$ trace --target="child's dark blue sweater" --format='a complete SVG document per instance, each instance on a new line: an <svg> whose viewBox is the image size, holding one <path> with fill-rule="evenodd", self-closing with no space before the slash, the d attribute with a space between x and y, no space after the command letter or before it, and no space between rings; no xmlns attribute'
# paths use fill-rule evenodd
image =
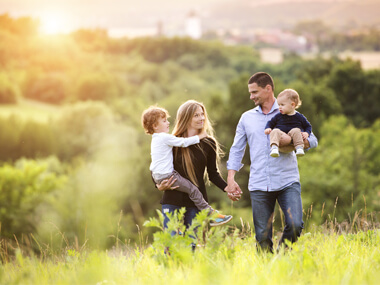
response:
<svg viewBox="0 0 380 285"><path fill-rule="evenodd" d="M280 113L274 116L266 125L265 129L270 128L272 129L277 128L281 130L286 133L288 133L291 129L295 128L299 128L302 132L306 132L310 135L312 130L312 126L311 125L308 121L305 116L298 112L297 111L294 115L290 115L282 114Z"/></svg>

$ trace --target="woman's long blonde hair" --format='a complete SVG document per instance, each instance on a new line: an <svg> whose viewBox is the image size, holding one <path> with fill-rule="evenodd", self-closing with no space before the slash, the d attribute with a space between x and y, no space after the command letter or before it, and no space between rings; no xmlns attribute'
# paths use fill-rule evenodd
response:
<svg viewBox="0 0 380 285"><path fill-rule="evenodd" d="M179 107L176 118L174 128L172 134L178 137L187 137L188 128L195 113L198 107L201 107L205 117L204 125L201 131L205 131L210 138L215 142L215 146L211 141L207 139L203 140L216 150L217 163L220 159L223 154L219 144L214 135L214 130L210 121L208 117L207 112L205 106L201 103L197 101L193 100L188 100ZM198 186L195 174L194 167L190 153L189 148L174 148L174 156L183 155L182 163L185 170L189 178L194 185Z"/></svg>

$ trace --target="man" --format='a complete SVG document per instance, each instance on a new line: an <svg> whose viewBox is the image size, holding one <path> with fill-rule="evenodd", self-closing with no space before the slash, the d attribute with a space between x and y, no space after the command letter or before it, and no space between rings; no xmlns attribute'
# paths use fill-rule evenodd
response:
<svg viewBox="0 0 380 285"><path fill-rule="evenodd" d="M277 158L270 157L270 145L269 136L264 134L266 123L279 112L279 107L274 96L274 81L268 73L260 72L253 75L248 82L250 97L257 107L242 114L238 124L233 144L230 150L229 159L227 163L228 175L227 181L228 185L227 190L229 198L235 201L240 198L241 191L234 178L236 173L243 166L241 162L248 142L251 162L248 188L250 193L254 224L257 242L263 250L273 251L272 230L273 218L276 200L278 202L285 216L285 225L279 246L286 240L294 243L300 235L303 228L301 191L297 159L293 150L282 154ZM305 149L317 147L318 143L317 138L312 134L305 142ZM285 134L280 140L280 151L284 151L286 144L289 151L290 137Z"/></svg>

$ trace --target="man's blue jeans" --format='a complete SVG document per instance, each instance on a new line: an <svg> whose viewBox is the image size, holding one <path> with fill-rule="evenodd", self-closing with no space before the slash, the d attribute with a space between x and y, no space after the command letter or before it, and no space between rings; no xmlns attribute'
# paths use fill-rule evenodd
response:
<svg viewBox="0 0 380 285"><path fill-rule="evenodd" d="M285 225L283 233L278 245L281 245L286 240L293 242L295 242L302 232L303 226L302 213L301 187L299 181L292 184L279 191L270 192L264 191L251 191L250 193L253 215L253 219L256 235L256 239L262 250L266 250L273 251L272 230L274 212L276 200L277 200L285 216Z"/></svg>

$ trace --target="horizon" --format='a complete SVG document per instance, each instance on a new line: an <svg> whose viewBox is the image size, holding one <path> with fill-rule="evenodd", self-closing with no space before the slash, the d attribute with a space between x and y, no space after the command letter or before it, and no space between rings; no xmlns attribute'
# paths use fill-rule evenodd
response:
<svg viewBox="0 0 380 285"><path fill-rule="evenodd" d="M162 0L158 2L154 0L144 0L137 2L130 0L99 0L95 2L91 0L83 0L79 3L73 0L57 0L53 1L41 0L0 0L0 14L7 14L12 18L29 17L39 20L41 24L41 31L45 34L64 34L80 29L93 29L98 28L107 30L110 36L118 36L146 34L145 35L153 34L157 31L158 23L162 24L167 34L178 34L185 24L186 17L191 11L195 11L202 21L203 31L210 30L234 28L236 29L249 26L261 28L266 25L266 20L270 23L275 22L269 20L256 8L262 6L279 5L279 7L285 3L291 3L293 9L299 5L322 3L332 3L330 5L339 5L351 11L350 7L354 0L232 0ZM271 25L278 25L289 26L290 22L287 18L286 12L276 11L284 18L280 19L274 17L277 22ZM310 19L312 15L323 20L323 15L317 15L322 11L308 11L309 15L304 15L304 19ZM360 3L360 5L367 3L380 3L380 0L367 0Z"/></svg>

